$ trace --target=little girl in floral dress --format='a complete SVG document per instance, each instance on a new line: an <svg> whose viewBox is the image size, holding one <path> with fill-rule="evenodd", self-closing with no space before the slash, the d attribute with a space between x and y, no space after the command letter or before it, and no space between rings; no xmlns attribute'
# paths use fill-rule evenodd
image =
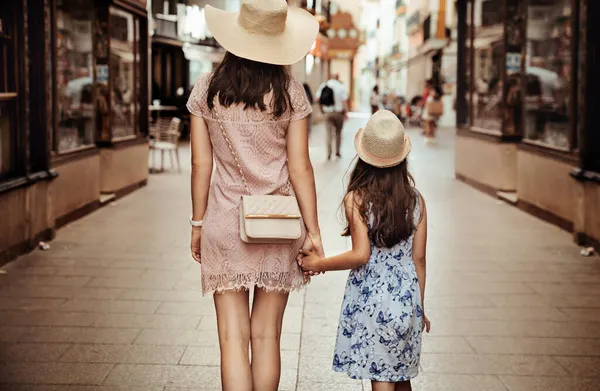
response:
<svg viewBox="0 0 600 391"><path fill-rule="evenodd" d="M414 182L408 170L406 158L412 146L397 116L388 111L382 110L374 114L364 128L359 130L355 138L358 160L351 176L344 204L347 221L346 236L351 236L352 250L337 256L322 258L308 251L301 251L298 262L304 271L311 274L327 271L351 269L347 282L340 320L333 364L334 371L347 373L350 378L372 380L372 391L411 391L410 380L418 374L423 329L429 333L430 323L425 315L423 303L426 269L427 214L423 198L413 186Z"/></svg>

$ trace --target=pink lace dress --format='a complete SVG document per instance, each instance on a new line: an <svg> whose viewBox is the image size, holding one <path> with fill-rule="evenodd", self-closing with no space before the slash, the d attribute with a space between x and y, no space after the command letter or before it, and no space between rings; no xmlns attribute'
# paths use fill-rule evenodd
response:
<svg viewBox="0 0 600 391"><path fill-rule="evenodd" d="M304 238L292 244L247 244L241 241L239 230L239 210L241 196L246 194L237 166L219 128L217 120L207 105L207 90L211 74L205 74L198 79L187 104L188 110L194 115L205 118L212 144L215 165L206 213L204 219L201 255L202 260L201 269L202 290L204 294L228 290L250 289L256 286L264 288L269 291L289 291L301 289L307 282L295 260ZM272 194L284 194L289 177L286 144L289 122L307 117L312 111L301 83L292 78L289 89L293 109L275 120L268 112L262 112L257 109L244 109L243 104L226 108L218 106L219 114L228 135L236 151L253 195ZM270 96L265 96L265 102L270 102Z"/></svg>

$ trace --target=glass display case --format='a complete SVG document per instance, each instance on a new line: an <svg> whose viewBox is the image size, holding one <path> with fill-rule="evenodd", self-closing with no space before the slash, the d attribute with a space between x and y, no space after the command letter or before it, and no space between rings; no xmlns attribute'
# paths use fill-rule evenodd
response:
<svg viewBox="0 0 600 391"><path fill-rule="evenodd" d="M94 86L92 42L93 9L94 5L93 0L58 0L56 5L55 30L55 94L56 132L54 140L54 149L60 154L93 145L95 141L95 125Z"/></svg>

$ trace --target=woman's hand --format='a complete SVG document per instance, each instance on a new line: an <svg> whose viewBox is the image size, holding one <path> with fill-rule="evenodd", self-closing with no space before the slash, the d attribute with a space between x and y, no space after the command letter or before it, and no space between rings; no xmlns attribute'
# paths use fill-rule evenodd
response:
<svg viewBox="0 0 600 391"><path fill-rule="evenodd" d="M423 320L422 327L422 331L426 331L428 334L430 331L430 321L424 313L423 316Z"/></svg>
<svg viewBox="0 0 600 391"><path fill-rule="evenodd" d="M312 275L321 273L323 270L322 266L323 258L315 253L308 250L301 249L300 252L300 257L298 261L299 266L301 267L303 271L308 272L308 274Z"/></svg>
<svg viewBox="0 0 600 391"><path fill-rule="evenodd" d="M304 243L301 249L301 253L298 255L297 260L298 264L301 265L302 257L303 259L302 251L308 251L314 253L322 258L324 257L324 253L321 236L320 234L314 234L308 233ZM315 272L309 271L303 268L302 268L305 275L308 276L313 276L319 274Z"/></svg>
<svg viewBox="0 0 600 391"><path fill-rule="evenodd" d="M191 238L191 243L190 247L192 256L198 263L201 263L201 247L202 231L202 227L192 227Z"/></svg>

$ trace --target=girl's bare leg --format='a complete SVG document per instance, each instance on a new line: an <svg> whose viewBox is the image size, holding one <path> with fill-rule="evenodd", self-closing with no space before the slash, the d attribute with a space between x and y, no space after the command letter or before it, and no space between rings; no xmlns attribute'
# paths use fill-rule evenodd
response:
<svg viewBox="0 0 600 391"><path fill-rule="evenodd" d="M288 293L274 292L268 292L261 288L255 288L253 302L251 318L251 338L252 366L251 364L253 388L256 391L277 391L280 378L281 367L280 356L280 341L283 317L288 299Z"/></svg>
<svg viewBox="0 0 600 391"><path fill-rule="evenodd" d="M396 391L395 388L395 383L373 381L372 381L371 380L372 391Z"/></svg>
<svg viewBox="0 0 600 391"><path fill-rule="evenodd" d="M404 381L406 382L395 383L395 390L393 391L412 391L411 382L409 381Z"/></svg>
<svg viewBox="0 0 600 391"><path fill-rule="evenodd" d="M249 304L249 291L230 291L232 292L216 293L214 297L221 354L221 379L223 391L252 391L252 377L249 359L250 323Z"/></svg>

